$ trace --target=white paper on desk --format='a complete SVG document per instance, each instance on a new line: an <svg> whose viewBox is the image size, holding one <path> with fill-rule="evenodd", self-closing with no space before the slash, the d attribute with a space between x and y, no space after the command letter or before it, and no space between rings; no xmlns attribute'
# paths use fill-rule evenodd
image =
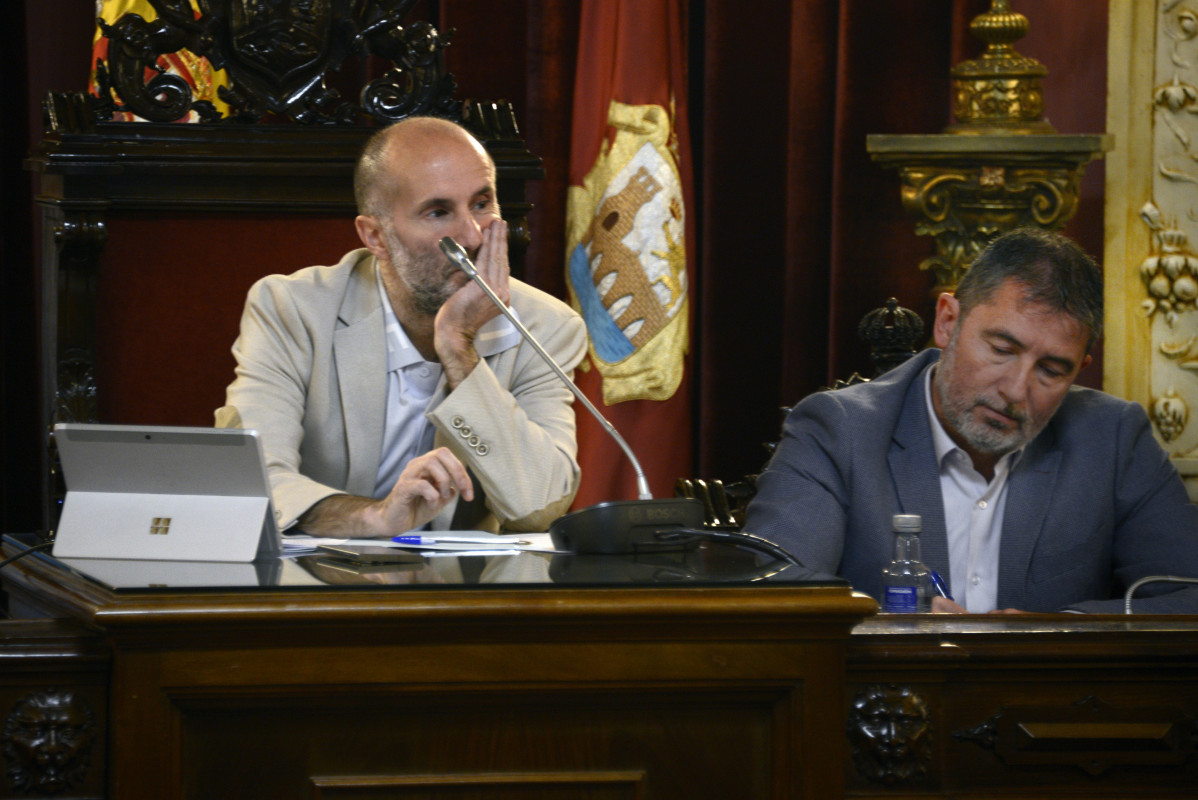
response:
<svg viewBox="0 0 1198 800"><path fill-rule="evenodd" d="M427 551L429 555L438 554L470 555L524 552L559 552L553 546L549 533L493 534L483 531L437 531L418 534L429 538L446 537L466 537L487 542L446 542L418 545L398 543L388 539L315 537L304 534L283 535L283 557L289 557L313 554L319 545L393 547L402 549Z"/></svg>

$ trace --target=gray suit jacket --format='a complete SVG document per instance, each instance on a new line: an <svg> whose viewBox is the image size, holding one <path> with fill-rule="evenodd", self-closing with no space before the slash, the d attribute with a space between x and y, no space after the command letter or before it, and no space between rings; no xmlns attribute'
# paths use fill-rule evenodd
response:
<svg viewBox="0 0 1198 800"><path fill-rule="evenodd" d="M290 528L304 511L323 498L340 492L370 497L377 479L385 417L386 379L384 314L376 282L376 261L364 248L348 253L336 267L310 267L290 275L272 275L259 280L249 292L234 353L237 361L236 378L227 391L226 405L215 413L217 427L257 428L261 435L280 529ZM474 503L452 501L433 522L433 529L479 529L546 530L548 523L567 510L578 486L573 396L531 348L525 343L485 358L451 394L443 376L427 415L436 429L435 446L448 446L471 472L477 493ZM522 322L568 374L585 353L586 337L582 320L561 301L513 279L510 299Z"/></svg>
<svg viewBox="0 0 1198 800"><path fill-rule="evenodd" d="M997 605L1031 611L1076 610L1122 613L1122 591L1136 579L1149 575L1198 576L1198 508L1190 503L1177 471L1152 436L1146 415L1139 406L1089 389L1073 387L1049 424L1027 447L1010 476L1001 542ZM923 517L922 550L924 563L950 581L945 513L925 400L923 374L939 358L939 350L928 350L870 383L808 396L787 416L780 445L758 483L758 494L748 509L745 530L780 543L811 568L836 573L873 598L881 597L881 570L892 556L892 514L913 512ZM1198 612L1198 592L1155 584L1136 593L1156 596L1136 602L1136 612Z"/></svg>

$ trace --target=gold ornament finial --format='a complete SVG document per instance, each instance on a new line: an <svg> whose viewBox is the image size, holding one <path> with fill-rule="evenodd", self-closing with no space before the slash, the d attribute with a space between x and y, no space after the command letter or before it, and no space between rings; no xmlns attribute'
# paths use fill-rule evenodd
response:
<svg viewBox="0 0 1198 800"><path fill-rule="evenodd" d="M1011 45L1025 36L1029 28L1029 20L1021 14L1011 11L1009 0L994 0L989 12L980 15L970 22L970 31L974 36L987 44L987 49L983 57L997 57L1001 54L1014 52Z"/></svg>
<svg viewBox="0 0 1198 800"><path fill-rule="evenodd" d="M954 106L953 113L958 122L945 130L950 133L987 133L1010 132L1046 133L1055 130L1043 117L1044 106L1042 82L1048 71L1039 61L1019 54L1012 45L1025 36L1029 28L1028 18L1011 10L1009 0L992 0L991 9L972 20L969 31L987 46L980 58L963 62L952 69Z"/></svg>

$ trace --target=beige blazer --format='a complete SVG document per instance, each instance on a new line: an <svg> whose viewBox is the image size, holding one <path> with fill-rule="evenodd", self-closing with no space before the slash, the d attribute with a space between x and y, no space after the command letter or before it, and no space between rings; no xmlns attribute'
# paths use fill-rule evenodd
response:
<svg viewBox="0 0 1198 800"><path fill-rule="evenodd" d="M372 495L381 458L386 392L384 314L376 282L376 262L366 249L349 252L338 265L307 268L293 274L263 277L250 289L233 352L237 362L235 381L227 388L226 405L215 412L217 427L255 428L261 434L279 527L286 530L312 505L331 494ZM567 510L579 486L573 396L529 345L523 343L484 359L451 394L443 375L426 415L436 429L435 446L448 446L471 471L477 497L471 504L453 500L433 522L433 529L541 530ZM513 279L510 300L522 322L569 375L585 353L586 335L582 319L560 300Z"/></svg>

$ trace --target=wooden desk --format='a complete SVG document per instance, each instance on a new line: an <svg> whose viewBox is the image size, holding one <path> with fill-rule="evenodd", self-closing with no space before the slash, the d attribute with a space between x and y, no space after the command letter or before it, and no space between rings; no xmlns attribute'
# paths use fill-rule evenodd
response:
<svg viewBox="0 0 1198 800"><path fill-rule="evenodd" d="M872 618L858 626L851 637L847 659L848 682L846 784L849 797L941 797L964 798L1028 797L1141 798L1198 798L1198 618L1060 615Z"/></svg>
<svg viewBox="0 0 1198 800"><path fill-rule="evenodd" d="M874 603L837 585L506 586L114 592L39 559L0 574L17 607L71 620L1 624L0 712L45 683L76 688L98 719L88 786L106 787L72 797L557 798L1193 798L1198 779L1198 617L958 616L869 617ZM38 796L18 792L0 775L0 798Z"/></svg>
<svg viewBox="0 0 1198 800"><path fill-rule="evenodd" d="M100 634L111 650L107 781L110 798L622 798L826 798L844 795L843 740L827 733L843 715L845 651L851 627L876 609L873 601L839 585L773 585L336 587L225 591L112 591L37 556L2 574L15 607L79 620Z"/></svg>

